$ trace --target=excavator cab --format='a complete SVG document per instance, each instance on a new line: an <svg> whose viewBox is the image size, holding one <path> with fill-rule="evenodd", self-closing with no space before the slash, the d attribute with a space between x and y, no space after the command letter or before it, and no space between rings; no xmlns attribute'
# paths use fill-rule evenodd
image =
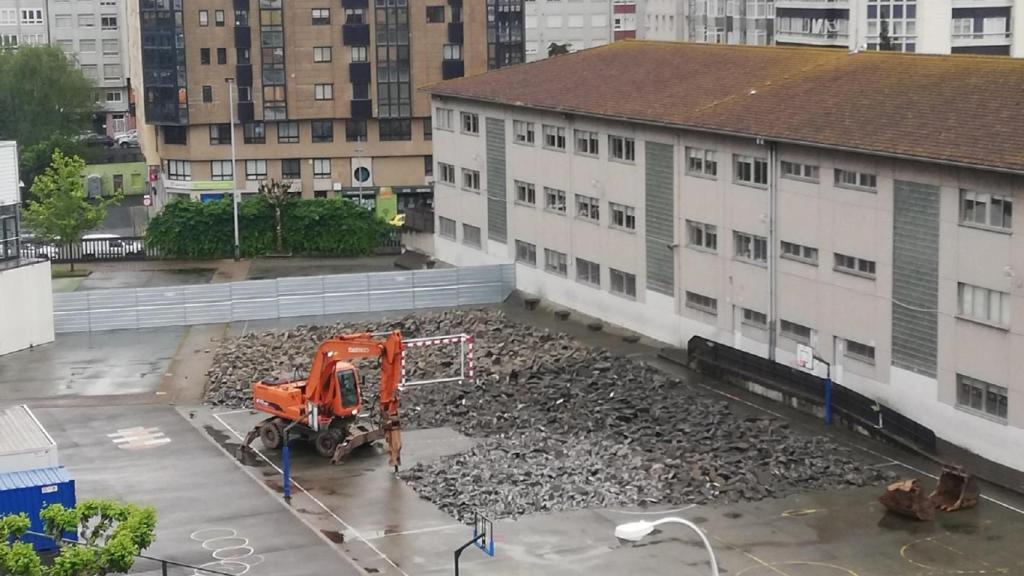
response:
<svg viewBox="0 0 1024 576"><path fill-rule="evenodd" d="M361 380L359 372L355 366L346 363L344 364L339 364L336 376L342 408L346 410L356 409L358 412L361 402Z"/></svg>

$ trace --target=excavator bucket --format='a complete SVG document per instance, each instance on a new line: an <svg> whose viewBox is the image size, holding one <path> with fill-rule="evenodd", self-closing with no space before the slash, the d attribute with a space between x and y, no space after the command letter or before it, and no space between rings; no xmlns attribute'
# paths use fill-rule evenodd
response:
<svg viewBox="0 0 1024 576"><path fill-rule="evenodd" d="M975 507L981 494L976 479L959 466L944 466L936 488L930 495L930 499L934 506L940 510L948 512Z"/></svg>
<svg viewBox="0 0 1024 576"><path fill-rule="evenodd" d="M933 520L935 513L935 506L932 500L925 495L917 479L910 479L897 482L889 485L886 490L879 498L879 502L885 506L889 511L911 518L923 521Z"/></svg>

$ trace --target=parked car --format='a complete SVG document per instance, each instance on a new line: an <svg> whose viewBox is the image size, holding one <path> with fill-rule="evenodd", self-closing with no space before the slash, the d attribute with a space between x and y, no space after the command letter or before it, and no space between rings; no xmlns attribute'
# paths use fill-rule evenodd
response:
<svg viewBox="0 0 1024 576"><path fill-rule="evenodd" d="M114 140L117 145L122 148L135 147L139 147L138 134L137 130L133 129L121 134L115 136Z"/></svg>
<svg viewBox="0 0 1024 576"><path fill-rule="evenodd" d="M144 247L142 241L131 239L125 239L115 234L97 233L99 234L87 234L82 237L82 257L87 258L94 258L98 256L121 255L135 255L144 254Z"/></svg>
<svg viewBox="0 0 1024 576"><path fill-rule="evenodd" d="M115 141L109 135L90 132L86 132L79 135L78 141L88 146L101 146L109 149L115 145Z"/></svg>

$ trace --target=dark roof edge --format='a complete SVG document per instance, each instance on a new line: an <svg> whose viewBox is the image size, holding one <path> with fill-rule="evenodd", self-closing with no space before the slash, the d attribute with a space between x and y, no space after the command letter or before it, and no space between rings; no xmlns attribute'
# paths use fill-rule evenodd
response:
<svg viewBox="0 0 1024 576"><path fill-rule="evenodd" d="M982 170L1014 175L1024 175L1024 168L1016 169L999 166L961 162L930 157L906 154L816 142L725 130L686 124L662 123L629 117L594 113L570 108L551 107L522 103L511 103L498 99L445 92L427 87L420 88L433 96L497 104L565 114L570 114L664 128L682 129L711 134L723 135L742 138L759 139L781 143L799 145L817 148L937 164L954 167Z"/></svg>

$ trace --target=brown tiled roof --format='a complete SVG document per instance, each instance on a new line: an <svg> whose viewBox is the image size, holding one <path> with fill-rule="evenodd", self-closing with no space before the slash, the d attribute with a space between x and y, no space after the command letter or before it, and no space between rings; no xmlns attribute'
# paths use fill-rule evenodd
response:
<svg viewBox="0 0 1024 576"><path fill-rule="evenodd" d="M622 118L877 153L901 155L1024 173L1024 60L1004 57L938 56L872 52L851 53L833 49L734 46L638 41L623 42L436 84L425 89L433 94L575 113Z"/></svg>

